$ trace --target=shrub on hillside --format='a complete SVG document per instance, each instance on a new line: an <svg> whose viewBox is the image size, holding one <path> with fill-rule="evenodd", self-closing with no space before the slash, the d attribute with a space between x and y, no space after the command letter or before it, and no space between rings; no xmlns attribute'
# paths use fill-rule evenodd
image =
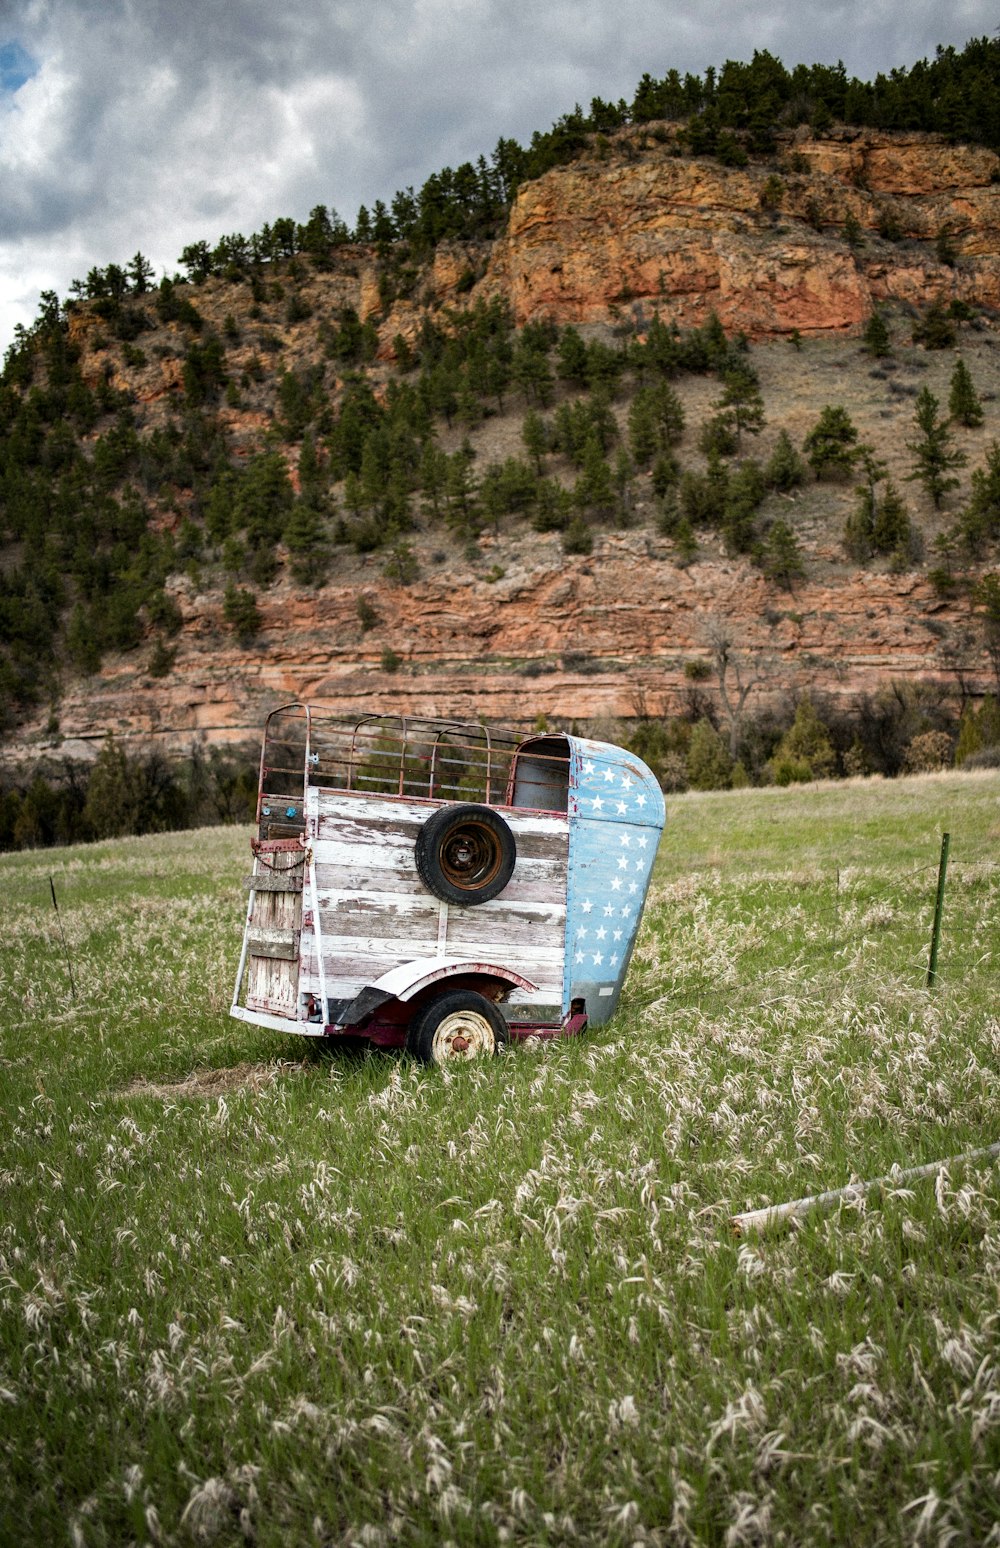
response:
<svg viewBox="0 0 1000 1548"><path fill-rule="evenodd" d="M798 702L794 722L782 738L768 767L774 783L782 785L832 777L836 767L836 755L826 727L817 712L810 697L806 695Z"/></svg>
<svg viewBox="0 0 1000 1548"><path fill-rule="evenodd" d="M919 734L913 738L906 750L903 766L906 773L936 772L949 767L952 761L952 738L942 731L928 731Z"/></svg>

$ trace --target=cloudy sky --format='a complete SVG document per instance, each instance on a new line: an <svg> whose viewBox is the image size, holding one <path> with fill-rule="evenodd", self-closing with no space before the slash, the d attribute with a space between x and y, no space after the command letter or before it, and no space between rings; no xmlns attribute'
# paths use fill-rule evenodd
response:
<svg viewBox="0 0 1000 1548"><path fill-rule="evenodd" d="M502 134L526 141L578 102L631 96L642 72L696 71L767 48L787 64L842 61L862 79L994 31L1000 19L996 5L982 0L652 0L0 0L0 350L9 343L15 323L34 320L40 289L66 291L94 265L127 261L140 249L161 273L175 271L180 250L193 240L255 230L282 214L305 220L311 207L324 202L353 224L359 205L421 182L436 169L489 154Z"/></svg>

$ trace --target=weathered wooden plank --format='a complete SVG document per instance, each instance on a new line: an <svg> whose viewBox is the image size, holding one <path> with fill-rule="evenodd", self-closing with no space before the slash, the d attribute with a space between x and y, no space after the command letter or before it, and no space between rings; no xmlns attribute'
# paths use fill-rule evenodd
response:
<svg viewBox="0 0 1000 1548"><path fill-rule="evenodd" d="M444 931L440 927L440 915L436 912L402 924L394 916L384 913L353 914L345 910L332 910L321 915L323 941L348 938L358 941L374 936L392 942L399 961L418 954L448 955L458 948L465 955L470 942L478 948L488 948L493 960L511 961L511 950L516 948L518 964L537 947L562 951L564 919L556 917L541 922L537 917L505 916L499 929L489 929L487 922L464 919L456 922L454 911L450 909Z"/></svg>
<svg viewBox="0 0 1000 1548"><path fill-rule="evenodd" d="M473 960L509 963L541 986L534 998L561 1003L565 927L568 820L565 816L512 810L502 812L515 834L518 856L514 876L500 897L476 906L443 905L427 889L416 872L414 850L417 834L439 803L374 797L319 789L309 795L316 828L311 843L316 877L326 993L336 998L349 997L399 963L420 957L459 956ZM316 993L319 977L315 937L305 930L301 945L302 989Z"/></svg>
<svg viewBox="0 0 1000 1548"><path fill-rule="evenodd" d="M301 870L292 873L282 872L258 871L243 877L242 884L244 890L260 893L265 892L300 893L303 889L303 876Z"/></svg>
<svg viewBox="0 0 1000 1548"><path fill-rule="evenodd" d="M250 956L248 963L246 1001L247 1008L282 1014L294 1014L297 1006L297 992L298 980L297 965L289 961Z"/></svg>
<svg viewBox="0 0 1000 1548"><path fill-rule="evenodd" d="M315 813L320 825L344 819L353 825L362 822L371 824L374 829L382 828L390 832L406 825L419 829L441 805L482 804L456 802L420 801L388 796L365 796L319 788L310 791L310 812L315 801ZM558 831L568 832L568 816L558 813L542 814L521 808L494 808L515 832L526 837Z"/></svg>
<svg viewBox="0 0 1000 1548"><path fill-rule="evenodd" d="M371 982L399 962L438 955L436 939L413 939L405 952L401 952L398 939L387 937L330 936L323 937L324 962L340 963L342 972L348 963L357 963L360 971L365 971L365 982ZM522 949L518 951L516 963L509 963L522 975L536 982L538 971L561 969L562 953L559 948L540 946L530 950ZM497 943L488 941L449 943L445 955L505 964L507 960L497 949Z"/></svg>
<svg viewBox="0 0 1000 1548"><path fill-rule="evenodd" d="M325 933L331 926L348 933L356 926L361 933L369 933L374 920L384 920L390 928L378 933L395 936L404 944L414 929L437 933L441 912L441 903L425 893L422 898L408 894L319 892L320 920ZM517 933L517 938L531 939L531 931L562 930L568 913L562 901L539 903L521 898L513 899L503 894L470 910L454 904L447 906L447 938L488 937L500 944L510 929Z"/></svg>
<svg viewBox="0 0 1000 1548"><path fill-rule="evenodd" d="M367 875L382 875L390 872L402 880L417 876L413 846L400 842L369 844L359 833L347 842L317 840L314 847L314 858L318 877L327 875L331 869ZM564 877L566 868L565 849L541 856L518 855L511 886L521 880L534 881Z"/></svg>
<svg viewBox="0 0 1000 1548"><path fill-rule="evenodd" d="M425 892L422 898L410 895L372 894L362 898L333 894L319 894L321 926L324 936L332 931L341 934L381 934L394 937L400 950L408 950L410 942L417 937L437 938L441 904Z"/></svg>
<svg viewBox="0 0 1000 1548"><path fill-rule="evenodd" d="M367 894L384 895L389 892L398 897L411 896L426 900L432 896L416 872L369 871L352 866L342 867L316 864L317 886L321 900L334 892L358 896ZM529 877L520 866L508 886L500 896L505 900L543 904L565 902L567 890L565 868L554 864L548 872Z"/></svg>
<svg viewBox="0 0 1000 1548"><path fill-rule="evenodd" d="M248 948L252 956L288 960L297 960L299 952L299 931L294 929L262 928L252 924L247 931Z"/></svg>
<svg viewBox="0 0 1000 1548"><path fill-rule="evenodd" d="M509 952L511 948L517 948L519 962L524 949L531 951L535 947L562 951L565 932L565 910L554 910L547 917L538 911L522 914L510 911L493 919L477 917L471 913L454 913L454 917L450 917L447 935L447 950L452 950L458 943L464 951L469 943L483 944L488 942L494 955Z"/></svg>
<svg viewBox="0 0 1000 1548"><path fill-rule="evenodd" d="M385 863L395 868L414 864L414 852L420 825L395 824L383 827L361 822L354 823L339 820L322 825L311 846L316 859L335 853L338 863L350 863L350 851L364 852L367 864ZM565 860L568 850L568 838L565 830L538 834L523 834L515 829L514 835L519 865L524 862Z"/></svg>

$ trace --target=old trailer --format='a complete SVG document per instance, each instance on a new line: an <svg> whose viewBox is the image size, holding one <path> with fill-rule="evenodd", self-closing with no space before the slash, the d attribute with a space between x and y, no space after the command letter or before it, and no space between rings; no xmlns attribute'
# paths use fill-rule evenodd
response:
<svg viewBox="0 0 1000 1548"><path fill-rule="evenodd" d="M496 1052L512 1037L570 1035L607 1020L618 1005L666 814L658 782L640 758L618 747L559 732L524 736L475 724L375 714L346 722L318 708L293 703L271 712L265 724L245 927L231 1014L246 1022L313 1037L361 1036L380 1046L403 1046L426 1063Z"/></svg>

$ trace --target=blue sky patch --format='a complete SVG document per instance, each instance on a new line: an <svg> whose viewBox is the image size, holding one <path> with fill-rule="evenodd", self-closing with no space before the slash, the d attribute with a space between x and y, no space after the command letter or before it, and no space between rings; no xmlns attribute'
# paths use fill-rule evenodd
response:
<svg viewBox="0 0 1000 1548"><path fill-rule="evenodd" d="M0 44L0 91L7 93L14 93L38 71L38 64L19 42L15 40Z"/></svg>

